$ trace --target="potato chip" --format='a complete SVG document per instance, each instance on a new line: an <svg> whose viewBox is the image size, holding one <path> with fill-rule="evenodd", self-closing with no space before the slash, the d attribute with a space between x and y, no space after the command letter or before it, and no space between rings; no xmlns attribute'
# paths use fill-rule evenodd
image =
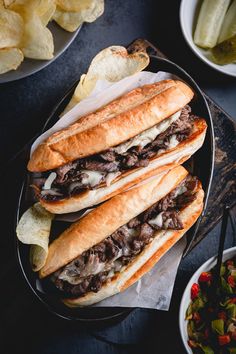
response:
<svg viewBox="0 0 236 354"><path fill-rule="evenodd" d="M52 34L49 29L44 26L41 21L39 17L34 11L29 18L27 15L27 19L25 23L25 29L22 42L22 48L21 48L23 52L25 57L35 59L48 60L53 58L54 46L53 38Z"/></svg>
<svg viewBox="0 0 236 354"><path fill-rule="evenodd" d="M76 88L71 100L64 111L62 115L63 115L75 106L79 102L90 94L95 86L98 79L105 80L112 82L116 82L126 77L134 74L143 70L149 63L149 57L146 53L142 52L137 52L129 55L125 47L119 46L112 46L105 49L98 53L92 61L86 75L84 74L81 76L79 84Z"/></svg>
<svg viewBox="0 0 236 354"><path fill-rule="evenodd" d="M67 12L64 11L57 7L53 15L53 21L54 19L56 23L65 30L71 32L73 32L77 30L79 26L83 23L83 21L81 17L81 13Z"/></svg>
<svg viewBox="0 0 236 354"><path fill-rule="evenodd" d="M53 19L54 14L55 21L64 29L71 32L75 31L84 21L89 22L95 21L104 11L104 0L14 0L0 0L0 48L18 48L22 51L4 51L0 54L3 59L3 63L0 63L0 69L2 73L14 69L21 60L22 52L25 57L33 59L48 60L52 59L54 55L54 42L52 34L47 27L49 21ZM10 61L7 65L6 58L10 57Z"/></svg>
<svg viewBox="0 0 236 354"><path fill-rule="evenodd" d="M31 245L30 250L30 254L29 259L30 257L30 263L33 271L37 272L38 271L43 267L46 261L47 256L48 252L48 249L44 249L43 247L36 245Z"/></svg>
<svg viewBox="0 0 236 354"><path fill-rule="evenodd" d="M51 18L56 7L55 0L15 0L8 5L8 8L20 14L24 20L25 21L26 21L31 17L32 13L36 13L41 19L43 24L45 25L45 27Z"/></svg>
<svg viewBox="0 0 236 354"><path fill-rule="evenodd" d="M76 98L74 94L73 95L71 99L64 110L61 115L61 117L66 113L72 109L77 103L79 103L78 99Z"/></svg>
<svg viewBox="0 0 236 354"><path fill-rule="evenodd" d="M32 9L37 7L40 4L41 0L4 0L5 5L6 7L10 7L12 9L17 7L18 6L23 6L27 8L30 8L30 11L32 11Z"/></svg>
<svg viewBox="0 0 236 354"><path fill-rule="evenodd" d="M51 227L52 222L54 215L50 213L43 208L40 203L36 203L25 212L21 217L16 229L16 233L19 240L24 244L33 245L30 252L30 258L33 270L37 271L42 268L45 263L48 251L48 246Z"/></svg>
<svg viewBox="0 0 236 354"><path fill-rule="evenodd" d="M38 5L40 0L4 0L5 6L7 8L17 12L18 12L21 16L25 9L30 15L30 12L34 10Z"/></svg>
<svg viewBox="0 0 236 354"><path fill-rule="evenodd" d="M3 5L4 3L5 8L9 7L9 6L15 2L17 0L2 0Z"/></svg>
<svg viewBox="0 0 236 354"><path fill-rule="evenodd" d="M56 9L56 5L54 0L40 0L40 1L36 9L36 11L40 18L44 26L46 26L52 18L53 15Z"/></svg>
<svg viewBox="0 0 236 354"><path fill-rule="evenodd" d="M102 15L104 11L104 0L96 0L96 2L92 2L90 7L89 8L85 8L78 12L68 12L64 11L58 6L54 14L53 18L61 27L70 32L73 32L78 29L79 26L84 22L91 22L95 21L98 17Z"/></svg>
<svg viewBox="0 0 236 354"><path fill-rule="evenodd" d="M17 47L20 43L23 34L24 28L24 24L23 20L19 14L10 10L4 9L0 11L0 48L15 47Z"/></svg>
<svg viewBox="0 0 236 354"><path fill-rule="evenodd" d="M17 48L3 48L5 49L0 49L0 74L3 74L7 72L12 70L16 70L24 59L23 54L21 50Z"/></svg>
<svg viewBox="0 0 236 354"><path fill-rule="evenodd" d="M69 12L79 12L82 10L91 8L98 0L56 0L57 5L63 10Z"/></svg>
<svg viewBox="0 0 236 354"><path fill-rule="evenodd" d="M49 7L45 5L50 5L49 1L42 2L39 0L17 0L9 7L19 13L22 17L24 21L25 25L23 37L21 43L21 48L25 57L35 59L48 60L53 58L54 47L54 43L52 34L48 28L44 24L48 19L47 13L46 16L44 10L46 10L46 13ZM45 15L42 22L40 16L40 15ZM36 12L39 11L39 14Z"/></svg>

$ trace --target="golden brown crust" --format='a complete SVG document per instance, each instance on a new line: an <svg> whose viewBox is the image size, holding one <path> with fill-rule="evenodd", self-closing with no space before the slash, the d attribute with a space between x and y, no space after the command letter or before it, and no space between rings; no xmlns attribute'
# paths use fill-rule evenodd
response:
<svg viewBox="0 0 236 354"><path fill-rule="evenodd" d="M98 293L89 292L83 297L72 299L64 299L63 301L68 307L88 306L100 301L108 297L123 291L133 284L149 271L170 248L183 236L194 223L201 214L203 207L204 192L201 188L201 184L199 183L197 195L196 199L189 205L185 209L181 211L179 215L184 225L184 229L179 231L170 230L164 231L157 231L154 240L148 245L145 248L124 271L119 273L108 282L102 286Z"/></svg>
<svg viewBox="0 0 236 354"><path fill-rule="evenodd" d="M170 80L165 80L154 84L144 86L133 90L127 94L117 99L95 112L83 117L69 127L54 134L36 148L32 155L28 165L29 171L36 172L46 171L58 167L74 160L80 158L95 154L117 145L153 126L185 106L193 98L193 92L187 85L180 81Z"/></svg>
<svg viewBox="0 0 236 354"><path fill-rule="evenodd" d="M185 223L184 226L184 230L176 230L172 232L171 236L157 251L135 274L129 279L128 279L122 287L121 292L133 284L138 280L153 267L168 250L178 241L195 222L198 218L202 211L203 207L203 202L202 204L203 197L204 195L202 190L198 195L198 197L201 202L199 202L198 209L191 214L188 219Z"/></svg>
<svg viewBox="0 0 236 354"><path fill-rule="evenodd" d="M207 127L207 125L204 119L197 119L194 123L193 133L184 141L183 141L174 148L152 159L150 165L145 168L134 169L124 173L112 182L111 188L105 187L101 187L96 190L90 190L69 198L64 199L57 201L48 201L41 199L40 202L50 212L58 214L78 211L97 204L109 199L115 195L120 193L154 174L158 174L164 171L172 168L185 162L196 150L200 148L204 139ZM171 156L170 161L168 161L168 156ZM192 151L189 151L189 147L192 147ZM187 152L185 153L181 155L181 152ZM137 171L141 171L141 173L137 173Z"/></svg>
<svg viewBox="0 0 236 354"><path fill-rule="evenodd" d="M159 175L143 184L118 195L96 208L77 222L73 224L67 229L54 241L50 245L46 263L40 272L40 277L45 277L54 272L68 263L90 248L103 240L110 235L121 226L125 224L134 217L138 215L162 198L178 185L186 176L187 172L181 165L164 174Z"/></svg>

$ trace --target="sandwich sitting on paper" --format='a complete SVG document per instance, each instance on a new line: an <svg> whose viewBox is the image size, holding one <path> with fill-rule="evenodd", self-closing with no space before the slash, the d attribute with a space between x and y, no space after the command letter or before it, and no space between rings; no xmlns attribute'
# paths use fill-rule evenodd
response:
<svg viewBox="0 0 236 354"><path fill-rule="evenodd" d="M202 212L204 194L200 182L197 178L190 175L184 167L178 166L171 170L155 176L126 191L119 194L95 208L89 213L73 224L49 245L49 250L45 265L41 269L39 273L40 277L50 279L59 290L64 303L70 307L91 305L126 289L152 268L155 264L185 233L194 223Z"/></svg>
<svg viewBox="0 0 236 354"><path fill-rule="evenodd" d="M164 80L137 88L114 100L98 110L80 118L74 123L50 136L35 148L28 164L28 170L33 172L33 185L36 195L43 207L52 213L60 214L74 212L101 203L146 179L183 163L202 146L205 136L207 125L204 119L198 117L193 114L188 104L192 99L194 94L190 87L181 81L175 80Z"/></svg>

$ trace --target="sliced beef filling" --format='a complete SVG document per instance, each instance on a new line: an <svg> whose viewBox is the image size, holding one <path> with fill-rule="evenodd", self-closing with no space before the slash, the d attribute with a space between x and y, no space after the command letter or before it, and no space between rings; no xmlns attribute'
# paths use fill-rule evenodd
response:
<svg viewBox="0 0 236 354"><path fill-rule="evenodd" d="M152 140L152 132L144 133L143 142L139 144L134 142L136 137L123 144L98 154L78 160L58 168L54 171L56 174L50 189L45 189L40 186L39 191L40 197L46 200L56 200L61 199L78 194L83 191L96 188L104 182L108 185L119 175L126 170L139 167L146 167L149 163L150 159L159 153L163 152L168 149L174 147L180 142L186 139L190 134L192 129L194 116L191 113L191 108L187 105L182 110L180 116L176 119L161 133L155 136L155 131ZM144 135L147 134L148 138Z"/></svg>
<svg viewBox="0 0 236 354"><path fill-rule="evenodd" d="M90 291L97 292L105 282L133 260L133 258L143 250L147 244L153 240L155 230L163 230L170 229L179 230L183 228L182 223L178 215L179 211L191 202L195 197L198 182L196 178L189 175L178 187L158 202L117 230L111 235L101 242L85 252L66 266L53 274L51 278L57 288L63 291L64 295L79 297Z"/></svg>

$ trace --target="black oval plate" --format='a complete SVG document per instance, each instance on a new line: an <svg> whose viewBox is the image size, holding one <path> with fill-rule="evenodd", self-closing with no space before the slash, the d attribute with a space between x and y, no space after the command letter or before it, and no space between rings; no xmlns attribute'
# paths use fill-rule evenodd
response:
<svg viewBox="0 0 236 354"><path fill-rule="evenodd" d="M205 210L210 190L214 163L214 134L212 120L209 108L203 94L198 86L190 76L181 68L169 60L150 55L150 66L146 69L153 72L164 71L176 75L181 79L191 86L195 93L195 97L191 104L194 113L202 117L207 121L208 127L205 141L203 147L187 162L186 167L191 166L191 172L199 177L202 182L205 193L205 199L204 210ZM54 295L46 293L40 290L40 284L37 275L31 269L29 259L29 247L18 241L16 236L16 249L18 261L22 272L26 281L30 288L40 301L54 314L64 319L82 321L87 323L96 322L104 322L113 321L117 319L122 319L132 311L132 308L91 307L85 308L79 308L71 309L67 307ZM39 135L44 131L48 129L58 120L58 116L64 109L71 97L78 82L76 82L55 107ZM27 199L27 179L25 177L19 198L16 219L16 226L18 223L21 215L29 206ZM188 233L188 247L195 236L201 220L201 216ZM36 137L25 147L26 157L26 161L28 160L31 143ZM60 220L62 228L68 226Z"/></svg>

